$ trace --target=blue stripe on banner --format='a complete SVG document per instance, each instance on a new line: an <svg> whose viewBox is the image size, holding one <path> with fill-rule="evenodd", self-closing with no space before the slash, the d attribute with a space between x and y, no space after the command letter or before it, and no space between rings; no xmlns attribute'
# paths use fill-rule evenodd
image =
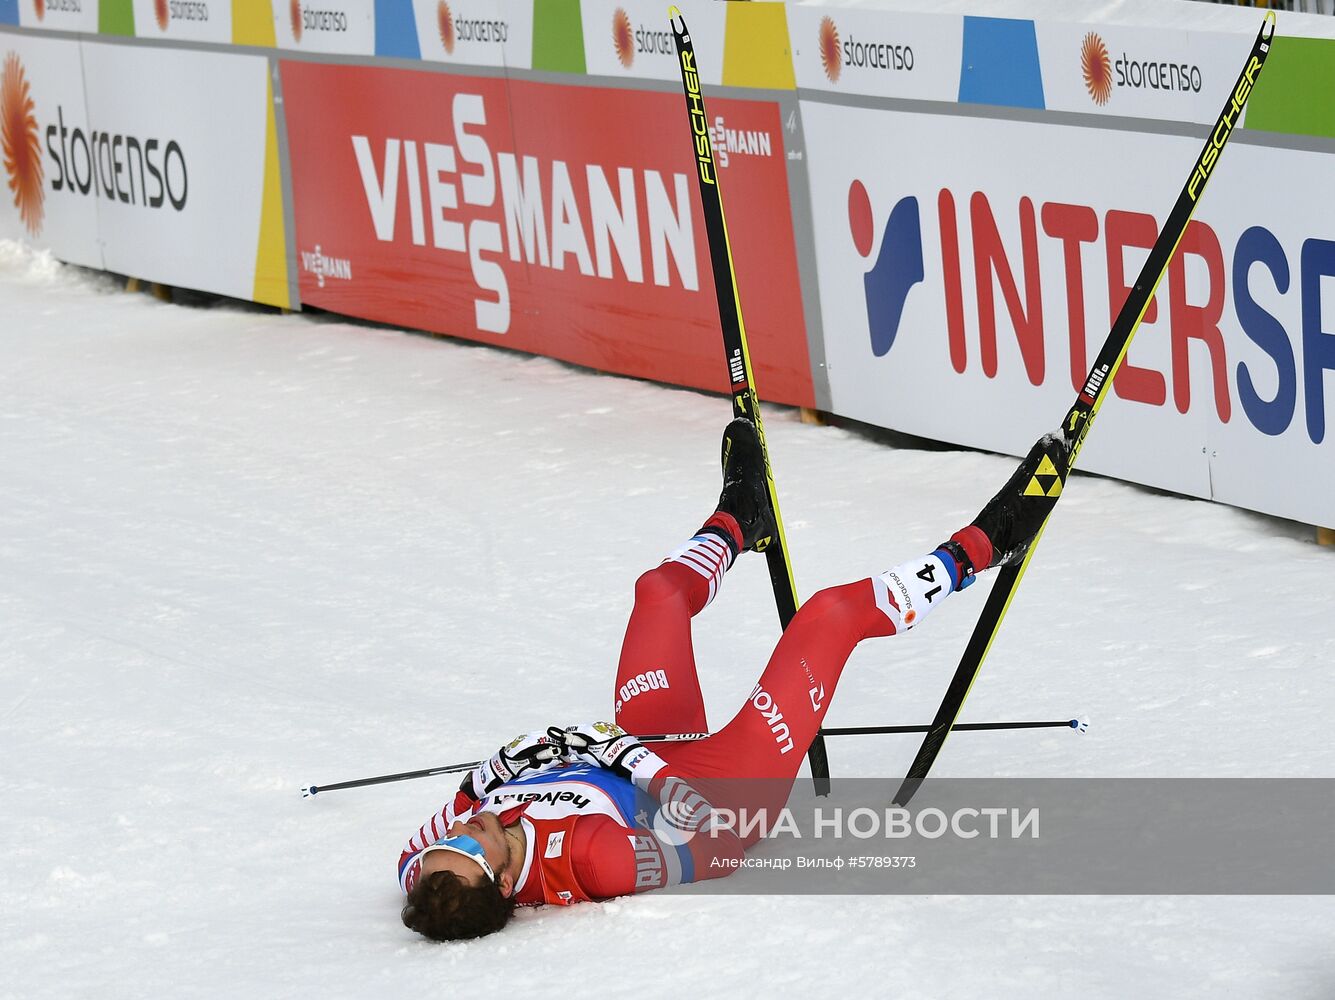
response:
<svg viewBox="0 0 1335 1000"><path fill-rule="evenodd" d="M0 0L0 24L10 24L15 25L19 24L18 0Z"/></svg>
<svg viewBox="0 0 1335 1000"><path fill-rule="evenodd" d="M958 101L963 102L1044 109L1045 103L1034 23L1029 20L966 16L964 20L962 60Z"/></svg>
<svg viewBox="0 0 1335 1000"><path fill-rule="evenodd" d="M375 0L376 56L421 59L412 0Z"/></svg>

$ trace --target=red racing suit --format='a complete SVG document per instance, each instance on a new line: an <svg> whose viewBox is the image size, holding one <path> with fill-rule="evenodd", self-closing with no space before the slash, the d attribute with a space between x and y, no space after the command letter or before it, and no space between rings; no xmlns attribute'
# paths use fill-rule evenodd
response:
<svg viewBox="0 0 1335 1000"><path fill-rule="evenodd" d="M554 767L530 773L476 801L463 791L419 828L402 851L399 862L400 884L408 892L416 880L418 853L444 835L450 823L482 810L497 812L504 825L521 822L529 845L515 894L520 904L566 903L607 898L732 873L744 849L760 837L754 830L742 841L726 831L692 837L677 847L657 836L660 809L688 782L718 808L753 810L780 808L831 702L846 660L862 638L895 634L916 624L956 588L958 568L941 550L875 577L821 591L802 606L780 639L745 705L721 731L698 741L652 744L662 763L644 787L592 766ZM733 557L717 535L701 533L636 582L634 606L623 643L614 692L615 721L632 735L708 732L691 640L691 619L712 600Z"/></svg>

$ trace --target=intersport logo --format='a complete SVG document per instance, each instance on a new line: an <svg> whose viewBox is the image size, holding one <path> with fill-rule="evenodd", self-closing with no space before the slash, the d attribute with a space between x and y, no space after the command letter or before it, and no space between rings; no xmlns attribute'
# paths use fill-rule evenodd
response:
<svg viewBox="0 0 1335 1000"><path fill-rule="evenodd" d="M847 38L842 38L837 25L830 16L821 18L818 30L818 47L823 70L831 83L838 83L845 65L855 68L894 72L913 72L915 59L913 51L910 45L878 40L864 41L850 34Z"/></svg>
<svg viewBox="0 0 1335 1000"><path fill-rule="evenodd" d="M1086 89L1094 103L1103 107L1111 99L1114 89L1148 90L1165 92L1200 93L1203 81L1200 67L1191 63L1140 59L1123 52L1114 60L1100 35L1091 31L1084 38L1081 45L1081 69Z"/></svg>
<svg viewBox="0 0 1335 1000"><path fill-rule="evenodd" d="M0 85L0 150L14 206L18 210L20 219L30 235L37 236L41 231L44 218L43 168L34 103L23 64L16 53L10 52L5 57Z"/></svg>
<svg viewBox="0 0 1335 1000"><path fill-rule="evenodd" d="M646 53L654 55L674 55L675 47L671 33L665 30L657 30L640 25L634 25L626 11L618 6L613 13L612 26L612 39L619 62L626 69L632 68L636 54Z"/></svg>
<svg viewBox="0 0 1335 1000"><path fill-rule="evenodd" d="M966 191L940 188L934 196L938 246L924 241L918 196L902 195L889 212L874 265L863 271L871 355L884 356L895 342L907 298L930 266L944 294L945 333L950 366L960 375L973 368L994 379L1008 352L998 349L1002 337L1013 336L1024 376L1035 387L1060 378L1075 392L1090 391L1088 349L1108 327L1087 331L1084 304L1092 295L1104 299L1110 327L1129 293L1133 276L1124 273L1124 250L1153 247L1161 222L1149 214L1130 210ZM1181 415L1210 408L1221 425L1242 417L1260 434L1277 437L1299 424L1314 445L1326 439L1325 373L1335 371L1335 340L1321 323L1330 310L1322 279L1335 275L1335 239L1308 237L1287 247L1262 224L1251 225L1230 245L1206 222L1192 220L1143 319L1171 342L1171 357L1162 369L1124 362L1112 385L1118 398L1150 407L1174 407ZM875 245L876 216L864 184L855 178L849 188L849 233L859 257L870 259ZM1049 337L1066 338L1067 372L1048 364ZM1207 357L1211 391L1193 394L1191 370ZM1044 315L1044 285L1057 285L1056 298L1067 305L1058 318ZM1056 271L1039 268L1042 243L1058 248L1062 264ZM1227 299L1243 339L1234 344L1223 336ZM1019 244L1002 240L1000 218L1019 221ZM1107 266L1089 275L1083 244L1101 247L1087 257L1105 260ZM1291 303L1288 326L1273 311L1286 295ZM1188 289L1188 257L1204 282ZM974 315L969 315L964 286L972 284Z"/></svg>

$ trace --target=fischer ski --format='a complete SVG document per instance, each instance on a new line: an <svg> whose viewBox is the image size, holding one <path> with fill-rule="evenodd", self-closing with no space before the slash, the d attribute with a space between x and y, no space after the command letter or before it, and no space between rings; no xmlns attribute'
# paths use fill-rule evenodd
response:
<svg viewBox="0 0 1335 1000"><path fill-rule="evenodd" d="M764 456L766 480L776 526L774 538L756 548L766 556L781 627L787 629L799 605L793 576L755 386L719 186L693 43L680 9L672 5L669 11L693 139L694 155L719 311L734 416L752 420L758 432ZM818 732L807 753L816 794L823 796L830 792L829 768L824 737Z"/></svg>
<svg viewBox="0 0 1335 1000"><path fill-rule="evenodd" d="M1046 505L1043 526L1062 492L1062 487L1160 281L1184 233L1224 147L1238 122L1267 58L1275 28L1275 14L1268 13L1241 72L1134 284L1074 403L1058 432L1069 452L1063 469L1040 467L1022 494L1022 501ZM893 800L896 805L905 807L925 779L965 701L1042 534L1042 525L1019 564L1002 567L929 731Z"/></svg>

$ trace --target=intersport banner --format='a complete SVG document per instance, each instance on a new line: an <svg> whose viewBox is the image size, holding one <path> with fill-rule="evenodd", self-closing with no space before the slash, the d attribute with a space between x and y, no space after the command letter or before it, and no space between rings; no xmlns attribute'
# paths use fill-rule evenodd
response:
<svg viewBox="0 0 1335 1000"><path fill-rule="evenodd" d="M280 63L289 139L301 300L330 310L494 343L606 370L719 391L726 389L716 303L683 101L680 93L648 93L287 60ZM778 106L772 102L716 99L709 109L733 134L727 167L720 167L737 273L759 386L766 399L811 406L812 392Z"/></svg>
<svg viewBox="0 0 1335 1000"><path fill-rule="evenodd" d="M834 409L843 415L937 439L1019 455L1068 408L1200 149L1200 139L990 119L944 117L803 103L826 355ZM1335 524L1335 458L1329 372L1335 368L1335 212L1311 195L1330 183L1331 155L1250 145L1242 132L1231 142L1127 355L1079 462L1082 469L1320 524Z"/></svg>

